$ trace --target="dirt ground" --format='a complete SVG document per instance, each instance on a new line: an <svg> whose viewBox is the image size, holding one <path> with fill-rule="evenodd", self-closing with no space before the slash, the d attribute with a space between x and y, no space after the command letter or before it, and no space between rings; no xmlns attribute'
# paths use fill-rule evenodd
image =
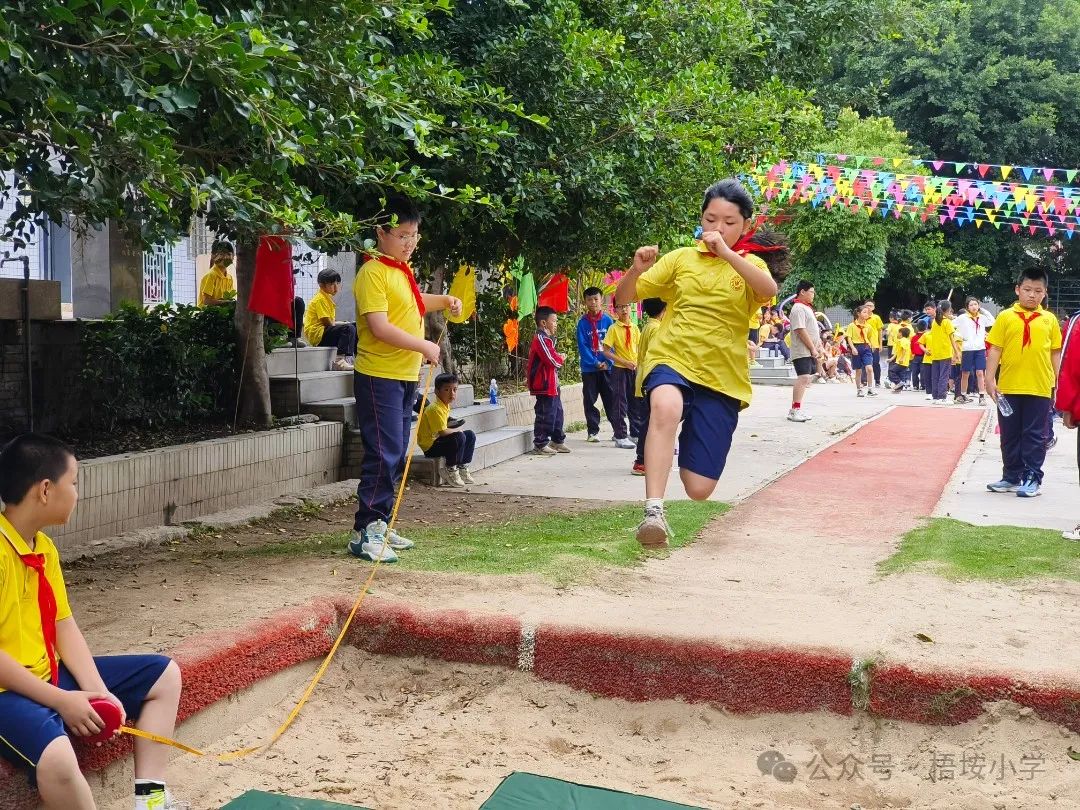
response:
<svg viewBox="0 0 1080 810"><path fill-rule="evenodd" d="M1011 704L989 704L987 716L962 726L942 728L827 714L736 716L707 706L668 701L641 704L597 698L507 670L409 659L379 658L347 647L289 733L269 752L226 765L182 756L173 763L169 781L194 810L210 810L252 788L387 810L424 808L476 809L510 771L520 770L711 808L862 808L947 808L951 810L1034 809L1075 806L1080 789L1080 763L1067 758L1070 732L1042 722ZM284 717L300 693L295 688L286 694L266 694L266 714L218 742L211 750L230 750L267 736ZM759 769L759 757L774 750L796 767L788 784ZM113 802L109 810L125 810L131 799Z"/></svg>
<svg viewBox="0 0 1080 810"><path fill-rule="evenodd" d="M352 558L327 540L327 556L251 556L252 549L292 538L344 531L351 528L355 506L352 500L323 507L286 509L249 525L195 533L190 537L144 548L131 548L65 564L69 595L79 622L96 652L165 650L196 634L235 627L326 594L357 594L370 566ZM403 534L417 527L492 523L525 515L577 513L610 505L604 502L475 493L460 495L414 483L402 503L398 524ZM373 590L423 602L431 591L455 592L473 589L481 593L511 593L527 587L548 593L554 587L535 576L485 576L406 572L391 566L382 566Z"/></svg>

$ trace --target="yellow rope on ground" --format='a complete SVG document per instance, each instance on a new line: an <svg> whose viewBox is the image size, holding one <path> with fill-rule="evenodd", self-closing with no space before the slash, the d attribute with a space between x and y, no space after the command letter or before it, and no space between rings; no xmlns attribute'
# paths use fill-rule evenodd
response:
<svg viewBox="0 0 1080 810"><path fill-rule="evenodd" d="M285 733L297 718L323 677L336 654L365 598L381 563L381 557L376 560L336 639L299 700L284 721L276 730L267 743L239 749L214 756L217 761L226 762L245 757L275 744ZM433 379L435 366L428 366L425 378L417 424L417 430L412 433L405 459L405 465L387 528L387 537L395 525L407 483L413 455L417 445L420 421L427 404L426 393ZM202 751L169 738L122 725L120 732L172 747L196 756L205 757L210 755ZM441 343L442 334L436 344Z"/></svg>

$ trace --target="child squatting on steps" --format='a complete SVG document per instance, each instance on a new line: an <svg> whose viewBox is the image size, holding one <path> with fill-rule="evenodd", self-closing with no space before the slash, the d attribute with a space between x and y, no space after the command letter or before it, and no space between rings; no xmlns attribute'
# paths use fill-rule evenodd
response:
<svg viewBox="0 0 1080 810"><path fill-rule="evenodd" d="M751 314L776 295L778 286L766 261L755 253L767 255L778 275L787 270L787 249L768 233L752 234L754 207L748 192L733 178L714 183L706 192L701 210L700 239L694 247L679 248L660 257L657 245L638 248L631 268L617 284L616 306L645 298L659 297L669 306L662 325L651 341L642 371L643 390L649 401L649 426L645 448L646 513L637 530L637 539L643 546L666 546L671 533L664 512L664 495L680 422L679 447L680 476L689 498L702 501L711 495L723 471L740 411L749 405L752 395L747 358L746 325Z"/></svg>
<svg viewBox="0 0 1080 810"><path fill-rule="evenodd" d="M417 442L427 458L444 458L446 467L441 471L440 480L444 486L459 487L476 484L468 468L472 461L476 443L476 435L472 430L449 427L450 409L457 396L459 380L455 374L445 373L437 375L434 384L434 400L425 406L420 420Z"/></svg>

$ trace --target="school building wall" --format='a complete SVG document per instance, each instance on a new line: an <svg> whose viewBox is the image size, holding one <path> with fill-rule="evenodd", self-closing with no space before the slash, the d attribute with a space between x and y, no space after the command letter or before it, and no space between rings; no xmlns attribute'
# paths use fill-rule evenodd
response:
<svg viewBox="0 0 1080 810"><path fill-rule="evenodd" d="M81 461L78 482L80 501L70 523L52 535L63 554L76 553L99 540L141 528L182 523L210 513L248 505L340 480L343 442L341 422L322 422L138 452Z"/></svg>

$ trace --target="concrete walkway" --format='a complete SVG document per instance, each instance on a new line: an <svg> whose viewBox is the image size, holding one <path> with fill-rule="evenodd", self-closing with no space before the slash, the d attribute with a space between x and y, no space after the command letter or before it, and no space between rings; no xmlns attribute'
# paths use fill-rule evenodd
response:
<svg viewBox="0 0 1080 810"><path fill-rule="evenodd" d="M878 397L857 399L853 384L817 384L810 388L803 407L813 420L802 424L788 422L785 418L791 402L791 387L756 387L752 407L742 412L727 467L713 496L713 501L738 502L800 464L858 424L876 416L900 401L910 404L923 404L921 395L884 392ZM641 501L644 491L643 478L630 475L635 451L618 449L612 444L610 427L606 422L601 425L602 444L586 444L584 431L569 435L567 443L574 454L550 458L526 455L481 472L478 479L484 492L619 501ZM686 499L677 470L672 471L666 497L672 500Z"/></svg>
<svg viewBox="0 0 1080 810"><path fill-rule="evenodd" d="M999 436L995 432L996 425L992 419L985 432L985 441L974 441L958 467L934 513L936 516L949 517L979 525L1010 525L1060 530L1071 529L1080 523L1080 489L1077 476L1077 431L1065 429L1059 421L1054 425L1059 443L1048 452L1044 468L1045 477L1039 498L1023 499L1011 494L994 494L986 491L986 484L1000 479L1002 474Z"/></svg>

